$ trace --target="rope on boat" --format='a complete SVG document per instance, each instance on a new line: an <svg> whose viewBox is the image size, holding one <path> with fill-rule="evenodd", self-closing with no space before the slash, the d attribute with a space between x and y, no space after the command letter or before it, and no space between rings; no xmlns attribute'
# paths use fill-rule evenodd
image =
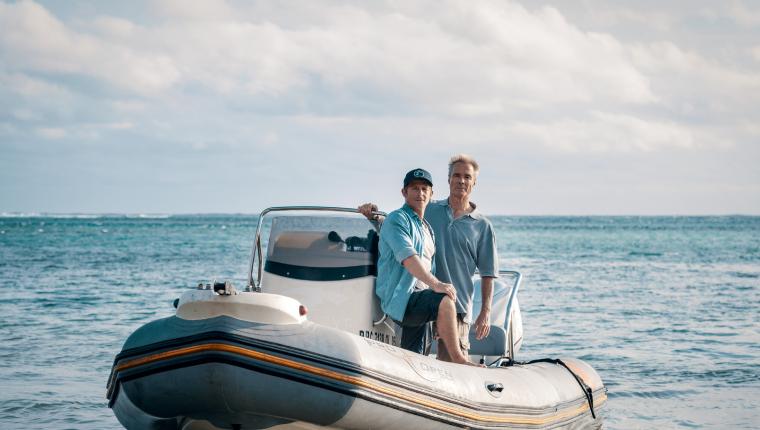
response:
<svg viewBox="0 0 760 430"><path fill-rule="evenodd" d="M533 360L528 362L518 363L524 365L536 363L548 363L555 364L559 365L563 367L571 374L581 387L585 397L589 405L589 408L593 419L596 419L594 408L593 399L593 392L591 388L571 369L560 359L545 359L541 359Z"/></svg>

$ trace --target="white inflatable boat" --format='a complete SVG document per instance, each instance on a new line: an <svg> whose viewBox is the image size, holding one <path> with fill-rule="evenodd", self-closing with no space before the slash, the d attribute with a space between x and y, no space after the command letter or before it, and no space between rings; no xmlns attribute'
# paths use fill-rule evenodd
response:
<svg viewBox="0 0 760 430"><path fill-rule="evenodd" d="M573 358L551 359L522 363L513 358L522 343L522 327L517 298L521 275L512 271L503 271L495 287L491 335L485 340L472 339L471 360L488 365L480 368L444 362L398 348L400 328L382 313L374 294L376 234L374 227L353 209L316 207L285 207L265 209L259 217L247 288L238 292L228 283L203 284L183 294L177 303L177 315L147 323L130 336L114 362L107 389L108 404L127 429L215 430L220 429L404 429L601 428L600 408L606 403L606 390L598 374L586 363ZM271 231L267 243L262 240L263 230Z"/></svg>

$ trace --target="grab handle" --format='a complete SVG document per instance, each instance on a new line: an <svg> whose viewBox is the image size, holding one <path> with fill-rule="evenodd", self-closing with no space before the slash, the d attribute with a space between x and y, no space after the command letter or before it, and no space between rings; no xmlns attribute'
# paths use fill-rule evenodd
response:
<svg viewBox="0 0 760 430"><path fill-rule="evenodd" d="M492 384L487 384L487 389L492 392L497 392L501 393L503 391L504 387L502 383L490 383Z"/></svg>

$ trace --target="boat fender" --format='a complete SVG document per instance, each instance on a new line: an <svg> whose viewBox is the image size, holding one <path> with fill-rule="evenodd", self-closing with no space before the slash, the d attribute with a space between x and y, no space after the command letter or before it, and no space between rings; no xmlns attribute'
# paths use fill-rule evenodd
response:
<svg viewBox="0 0 760 430"><path fill-rule="evenodd" d="M539 359L526 362L519 364L524 364L543 363L541 362L556 364L561 366L565 368L573 377L577 381L580 386L589 405L589 408L593 419L596 419L594 408L593 399L593 392L591 388L565 363L560 359Z"/></svg>

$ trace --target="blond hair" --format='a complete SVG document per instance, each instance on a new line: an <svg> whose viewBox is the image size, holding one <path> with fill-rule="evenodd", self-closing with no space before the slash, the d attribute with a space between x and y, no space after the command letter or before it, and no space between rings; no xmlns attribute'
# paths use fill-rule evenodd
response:
<svg viewBox="0 0 760 430"><path fill-rule="evenodd" d="M458 154L450 158L448 166L448 175L450 179L453 171L453 166L457 163L461 162L470 164L472 166L475 173L477 175L479 171L479 165L475 159L470 156L466 154Z"/></svg>

